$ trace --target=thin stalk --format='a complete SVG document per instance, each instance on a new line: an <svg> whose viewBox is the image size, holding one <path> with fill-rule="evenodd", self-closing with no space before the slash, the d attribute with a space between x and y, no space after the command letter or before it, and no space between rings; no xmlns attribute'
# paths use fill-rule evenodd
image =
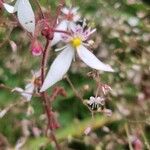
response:
<svg viewBox="0 0 150 150"><path fill-rule="evenodd" d="M38 8L40 12L42 19L45 19L45 17L42 11L40 4L38 0L34 0L34 1Z"/></svg>
<svg viewBox="0 0 150 150"><path fill-rule="evenodd" d="M74 86L72 82L68 76L66 76L66 79L73 91L78 99L83 103L84 100L83 99L80 95L79 93Z"/></svg>
<svg viewBox="0 0 150 150"><path fill-rule="evenodd" d="M128 140L129 148L130 150L134 150L132 146L131 139L130 141L129 129L127 124L125 124L125 129Z"/></svg>

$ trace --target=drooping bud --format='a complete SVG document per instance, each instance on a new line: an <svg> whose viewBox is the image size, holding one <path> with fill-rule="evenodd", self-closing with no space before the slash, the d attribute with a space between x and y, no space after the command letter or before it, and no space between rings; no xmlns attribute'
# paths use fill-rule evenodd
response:
<svg viewBox="0 0 150 150"><path fill-rule="evenodd" d="M38 40L33 40L32 44L31 45L31 51L33 56L40 56L42 54L43 50L43 48L41 44Z"/></svg>
<svg viewBox="0 0 150 150"><path fill-rule="evenodd" d="M110 86L106 84L102 84L101 87L102 91L104 94L105 95L110 91L112 90Z"/></svg>
<svg viewBox="0 0 150 150"><path fill-rule="evenodd" d="M134 150L142 150L143 149L143 145L141 140L139 138L135 138L132 143Z"/></svg>

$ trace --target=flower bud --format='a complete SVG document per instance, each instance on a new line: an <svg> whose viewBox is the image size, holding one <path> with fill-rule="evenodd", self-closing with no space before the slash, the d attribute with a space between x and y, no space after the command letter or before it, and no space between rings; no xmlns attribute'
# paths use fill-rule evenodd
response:
<svg viewBox="0 0 150 150"><path fill-rule="evenodd" d="M84 134L87 135L92 131L90 130L92 130L90 126L88 127L84 130Z"/></svg>
<svg viewBox="0 0 150 150"><path fill-rule="evenodd" d="M33 56L40 56L42 54L43 48L41 44L38 40L34 40L32 43L31 47L31 51Z"/></svg>
<svg viewBox="0 0 150 150"><path fill-rule="evenodd" d="M134 150L142 150L143 149L143 145L140 139L136 138L135 138L132 143L132 144L134 148Z"/></svg>
<svg viewBox="0 0 150 150"><path fill-rule="evenodd" d="M44 36L47 38L45 39L52 40L54 36L54 32L53 32L52 28L48 27L45 27L42 31L41 33L43 37Z"/></svg>

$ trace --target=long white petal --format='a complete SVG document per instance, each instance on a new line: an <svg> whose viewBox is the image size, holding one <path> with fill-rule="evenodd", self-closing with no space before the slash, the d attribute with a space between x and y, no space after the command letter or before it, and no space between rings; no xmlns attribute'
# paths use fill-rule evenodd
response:
<svg viewBox="0 0 150 150"><path fill-rule="evenodd" d="M72 60L74 56L74 50L70 47L69 46L61 52L56 58L52 64L48 73L44 82L40 91L41 92L45 91L47 89L53 85L60 80L61 80L68 70L71 64Z"/></svg>
<svg viewBox="0 0 150 150"><path fill-rule="evenodd" d="M77 52L79 56L83 61L85 63L89 66L94 69L99 70L111 72L115 71L108 65L103 63L92 53L86 48L82 45L81 45L77 47Z"/></svg>
<svg viewBox="0 0 150 150"><path fill-rule="evenodd" d="M18 7L17 5L18 9L17 7L18 13L18 19L20 23L28 32L32 32L34 35L35 25L35 18L34 13L30 4L29 0L19 0L18 5L17 3Z"/></svg>
<svg viewBox="0 0 150 150"><path fill-rule="evenodd" d="M21 93L24 91L23 89L19 87L15 87L15 88L10 91L12 92L16 92L14 91Z"/></svg>
<svg viewBox="0 0 150 150"><path fill-rule="evenodd" d="M19 0L17 0L14 6L14 10L17 11L19 2L21 1Z"/></svg>
<svg viewBox="0 0 150 150"><path fill-rule="evenodd" d="M22 96L28 101L30 101L31 100L34 89L34 84L30 83L28 84L27 84L25 88L24 93L22 93Z"/></svg>
<svg viewBox="0 0 150 150"><path fill-rule="evenodd" d="M51 46L55 45L56 44L60 41L61 41L62 37L62 35L61 37L62 33L56 32L54 33L54 37L52 41L51 42ZM61 22L60 23L56 28L56 30L60 30L65 31L67 30L68 22L65 20Z"/></svg>
<svg viewBox="0 0 150 150"><path fill-rule="evenodd" d="M5 3L3 3L4 8L10 13L15 13L16 11L15 12L15 7Z"/></svg>

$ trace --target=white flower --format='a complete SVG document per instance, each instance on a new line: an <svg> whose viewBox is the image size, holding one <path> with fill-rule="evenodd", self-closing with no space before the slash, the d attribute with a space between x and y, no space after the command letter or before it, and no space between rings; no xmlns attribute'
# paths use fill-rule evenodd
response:
<svg viewBox="0 0 150 150"><path fill-rule="evenodd" d="M77 12L79 8L78 7L70 8L69 9L65 7L60 11L62 11L64 15L64 19L70 23L73 23L79 20L80 18L80 14L79 16Z"/></svg>
<svg viewBox="0 0 150 150"><path fill-rule="evenodd" d="M10 4L3 3L4 8L10 13L14 13L17 12L18 19L23 28L27 30L27 31L32 33L33 34L34 34L35 28L35 16L30 3L29 0L17 0L14 6L8 5Z"/></svg>
<svg viewBox="0 0 150 150"><path fill-rule="evenodd" d="M88 46L88 43L85 42L87 42L90 35L94 32L95 32L95 29L91 30L90 28L86 30L85 30L80 26L78 26L72 30L70 35L63 35L63 39L67 44L66 46L58 50L62 50L62 51L56 58L52 64L40 91L44 91L53 85L60 80L61 80L68 70L74 57L75 57L75 53L76 51L78 55L82 61L90 67L94 69L99 70L113 72L113 70L110 66L103 63L97 58L96 57L93 53L88 50L85 46Z"/></svg>
<svg viewBox="0 0 150 150"><path fill-rule="evenodd" d="M54 35L53 40L51 42L51 46L53 46L59 42L59 40L60 42L62 38L61 37L61 33L57 32L55 32ZM66 31L67 31L67 24L65 20L61 22L60 22L56 28L55 30Z"/></svg>
<svg viewBox="0 0 150 150"><path fill-rule="evenodd" d="M102 97L95 97L91 96L88 102L89 105L90 103L90 105L94 103L97 104L105 105L104 104L104 98Z"/></svg>
<svg viewBox="0 0 150 150"><path fill-rule="evenodd" d="M21 87L17 87L12 90L12 92L16 91L20 93L21 93L22 96L28 101L30 101L34 92L36 87L35 84L35 80L40 77L40 71L36 72L32 72L33 75L31 80L30 83L28 83L25 87L25 89L19 88Z"/></svg>
<svg viewBox="0 0 150 150"><path fill-rule="evenodd" d="M61 10L64 15L63 19L58 25L56 28L56 30L65 31L67 31L67 28L73 27L75 26L75 22L79 20L80 18L81 17L77 14L77 10L79 9L78 7L72 8L67 8L65 7ZM55 32L54 35L54 37L52 41L51 42L51 46L55 45L56 44L60 41L61 41L62 37L61 39L61 34L59 32Z"/></svg>

